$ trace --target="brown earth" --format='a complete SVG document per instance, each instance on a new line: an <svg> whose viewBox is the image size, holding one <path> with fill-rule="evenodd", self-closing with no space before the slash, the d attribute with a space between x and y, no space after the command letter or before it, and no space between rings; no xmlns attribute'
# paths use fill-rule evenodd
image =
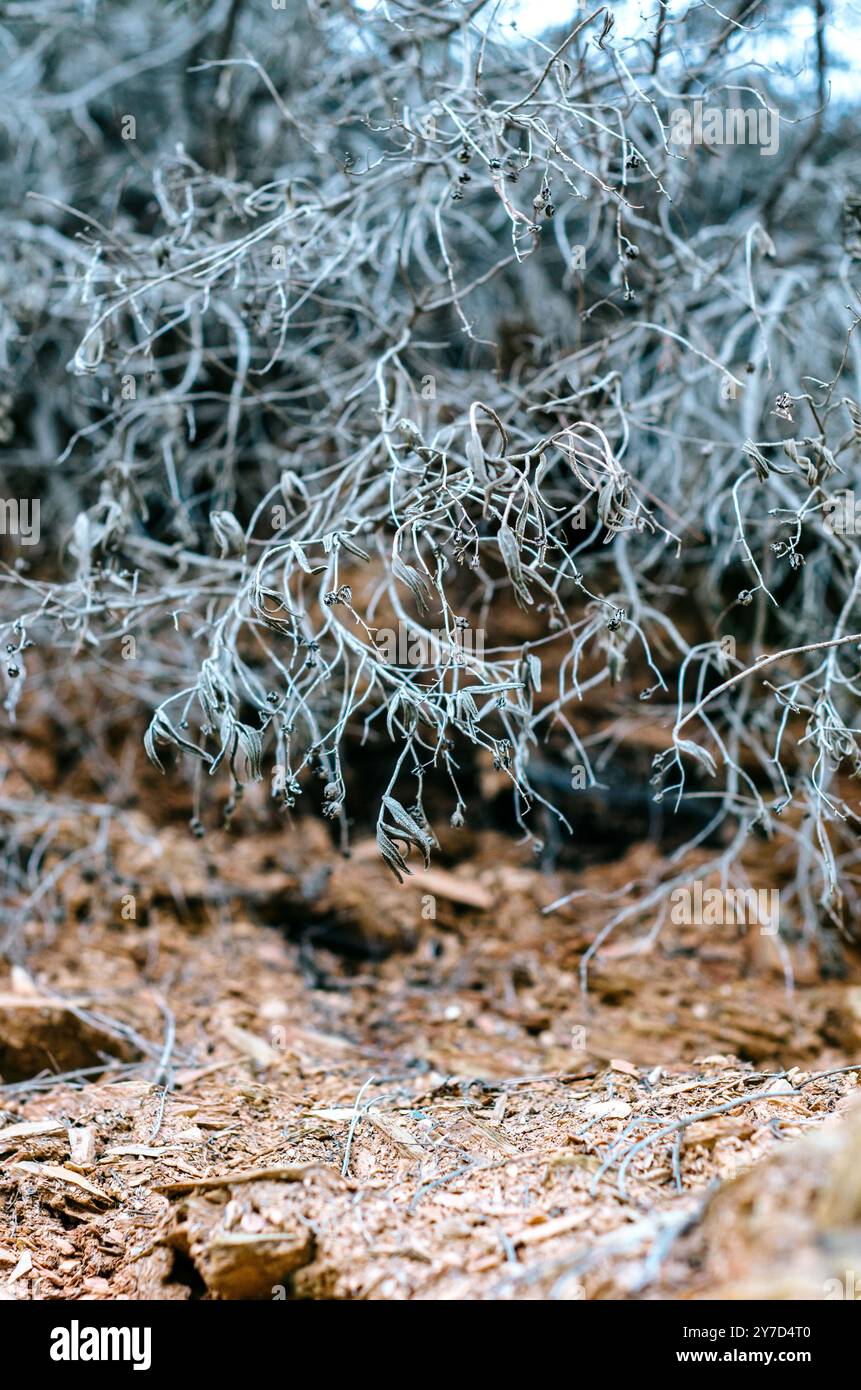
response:
<svg viewBox="0 0 861 1390"><path fill-rule="evenodd" d="M849 955L843 978L824 980L812 947L801 938L784 955L755 929L664 926L651 940L648 914L608 938L581 990L579 966L607 912L596 891L632 897L662 869L654 845L637 844L616 861L574 872L540 872L511 839L490 831L473 836L468 860L396 883L367 840L344 862L318 823L194 838L182 823L129 810L109 818L97 874L80 851L95 842L98 818L85 808L54 821L51 848L63 910L46 923L36 904L0 981L0 1296L9 1299L312 1297L407 1299L833 1297L845 1270L861 1267L861 1129L852 1105L861 1053L859 965ZM541 909L573 887L592 891L547 916Z"/></svg>

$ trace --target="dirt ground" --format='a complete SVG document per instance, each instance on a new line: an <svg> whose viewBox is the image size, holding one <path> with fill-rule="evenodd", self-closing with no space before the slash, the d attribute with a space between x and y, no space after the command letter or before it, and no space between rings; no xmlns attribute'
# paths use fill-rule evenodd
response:
<svg viewBox="0 0 861 1390"><path fill-rule="evenodd" d="M655 846L638 843L618 860L577 871L540 872L512 839L491 831L475 835L469 861L396 883L367 840L345 862L317 822L244 836L220 830L196 840L185 825L159 824L136 809L99 822L87 809L52 824L50 855L62 908L47 925L37 910L0 981L0 1297L7 1299L227 1298L558 1299L844 1296L845 1270L861 1267L861 1113L853 1104L861 1052L861 988L857 961L847 955L843 977L828 979L803 941L790 948L792 983L772 940L743 930L666 926L652 942L647 920L606 941L582 991L578 967L596 932L596 902L589 894L548 915L541 909L572 888L607 890L658 873ZM96 840L101 823L104 869L95 872L83 851Z"/></svg>

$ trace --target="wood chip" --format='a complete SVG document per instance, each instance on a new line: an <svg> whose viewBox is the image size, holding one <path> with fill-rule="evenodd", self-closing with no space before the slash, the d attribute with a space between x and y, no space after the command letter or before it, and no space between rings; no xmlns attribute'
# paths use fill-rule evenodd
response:
<svg viewBox="0 0 861 1390"><path fill-rule="evenodd" d="M233 1184L267 1180L280 1181L302 1181L309 1177L320 1176L330 1180L342 1181L340 1172L328 1164L312 1163L255 1169L238 1170L219 1176L202 1177L186 1182L178 1182L156 1185L154 1189L166 1195L180 1195L200 1189L218 1188Z"/></svg>
<svg viewBox="0 0 861 1390"><path fill-rule="evenodd" d="M414 1159L421 1160L426 1156L425 1151L415 1140L412 1134L397 1120L392 1116L369 1110L365 1117L371 1124L375 1128L384 1135L400 1149Z"/></svg>
<svg viewBox="0 0 861 1390"><path fill-rule="evenodd" d="M228 1043L238 1051L260 1065L266 1067L274 1066L282 1061L282 1055L275 1051L268 1043L246 1030L226 1021L221 1028L222 1035Z"/></svg>
<svg viewBox="0 0 861 1390"><path fill-rule="evenodd" d="M7 1165L7 1170L14 1170L23 1171L39 1177L53 1179L79 1188L104 1201L116 1201L112 1195L95 1186L82 1176L64 1167L58 1165L25 1161L21 1161Z"/></svg>
<svg viewBox="0 0 861 1390"><path fill-rule="evenodd" d="M486 1138L498 1151L511 1156L520 1156L520 1151L509 1139L502 1130L472 1113L468 1113L465 1117L474 1128Z"/></svg>
<svg viewBox="0 0 861 1390"><path fill-rule="evenodd" d="M560 1217L527 1227L510 1238L514 1246L529 1246L541 1243L573 1230L587 1222L590 1216L589 1208L570 1212Z"/></svg>
<svg viewBox="0 0 861 1390"><path fill-rule="evenodd" d="M626 1119L633 1113L632 1106L624 1101L616 1099L614 1100L597 1100L589 1102L583 1107L583 1114L590 1118L607 1119Z"/></svg>
<svg viewBox="0 0 861 1390"><path fill-rule="evenodd" d="M494 896L488 889L474 880L468 880L441 869L419 870L401 885L402 889L429 893L446 899L452 902L483 911L490 911L494 905Z"/></svg>
<svg viewBox="0 0 861 1390"><path fill-rule="evenodd" d="M9 1274L7 1282L11 1286L17 1279L28 1273L32 1269L33 1265L32 1257L29 1251L24 1251L13 1270Z"/></svg>
<svg viewBox="0 0 861 1390"><path fill-rule="evenodd" d="M154 1158L159 1157L172 1149L171 1145L154 1146L140 1145L115 1145L107 1148L100 1161L104 1163L114 1158L124 1156Z"/></svg>
<svg viewBox="0 0 861 1390"><path fill-rule="evenodd" d="M94 1166L95 1160L96 1139L94 1131L88 1127L71 1127L67 1130L70 1149L70 1162L77 1168L85 1169Z"/></svg>
<svg viewBox="0 0 861 1390"><path fill-rule="evenodd" d="M754 1132L757 1125L743 1118L727 1115L707 1120L696 1122L686 1127L683 1133L683 1141L685 1145L702 1145L710 1148L721 1139L732 1137L747 1140Z"/></svg>
<svg viewBox="0 0 861 1390"><path fill-rule="evenodd" d="M317 1245L313 1233L304 1227L298 1226L290 1231L274 1233L249 1233L217 1232L208 1239L193 1243L192 1256L196 1266L208 1288L219 1297L229 1299L272 1298L274 1288L285 1283L293 1272L313 1259Z"/></svg>
<svg viewBox="0 0 861 1390"><path fill-rule="evenodd" d="M64 1133L65 1127L61 1122L48 1120L28 1121L12 1125L0 1130L0 1147L15 1147L12 1142L24 1138L40 1136L57 1135Z"/></svg>

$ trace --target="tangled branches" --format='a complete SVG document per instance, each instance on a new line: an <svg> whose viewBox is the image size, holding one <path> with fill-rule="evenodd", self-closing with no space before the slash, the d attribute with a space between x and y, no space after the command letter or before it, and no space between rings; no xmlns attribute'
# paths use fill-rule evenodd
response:
<svg viewBox="0 0 861 1390"><path fill-rule="evenodd" d="M509 776L523 833L534 838L536 808L560 817L530 780L530 753L547 741L593 785L618 745L657 720L667 733L652 776L655 799L707 798L713 811L698 843L729 825L733 853L752 829L784 839L794 860L798 915L813 928L822 908L837 922L855 902L857 812L844 781L861 770L857 736L860 548L854 527L834 520L855 480L861 443L853 151L841 141L841 110L822 111L824 44L807 86L763 62L784 32L755 0L727 20L706 4L675 15L667 5L623 35L602 5L547 40L523 40L490 5L308 3L289 11L216 4L182 20L164 11L133 17L111 2L82 36L70 8L45 21L39 4L22 4L6 33L21 101L6 123L16 189L30 191L29 218L3 217L12 254L3 342L17 369L8 478L40 499L52 545L5 568L8 711L28 690L28 642L69 649L154 707L145 746L158 767L170 749L231 780L231 802L271 768L273 795L291 808L318 777L324 810L348 843L350 748L371 738L387 768L377 827L381 854L398 875L435 846L423 796L429 776L448 782L454 826L470 813L459 769L465 746ZM752 116L744 143L696 138L704 99ZM606 686L608 718L585 730L577 711Z"/></svg>

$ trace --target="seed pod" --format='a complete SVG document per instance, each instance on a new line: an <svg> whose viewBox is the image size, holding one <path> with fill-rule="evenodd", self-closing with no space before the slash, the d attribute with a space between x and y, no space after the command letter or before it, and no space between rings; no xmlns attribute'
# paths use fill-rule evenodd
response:
<svg viewBox="0 0 861 1390"><path fill-rule="evenodd" d="M233 513L225 510L210 513L210 524L216 539L219 543L221 558L225 558L228 553L244 555L246 547L246 538L243 530Z"/></svg>
<svg viewBox="0 0 861 1390"><path fill-rule="evenodd" d="M514 588L516 600L521 607L532 605L533 600L525 581L518 545L514 533L506 522L500 525L497 537L501 556L507 572Z"/></svg>

